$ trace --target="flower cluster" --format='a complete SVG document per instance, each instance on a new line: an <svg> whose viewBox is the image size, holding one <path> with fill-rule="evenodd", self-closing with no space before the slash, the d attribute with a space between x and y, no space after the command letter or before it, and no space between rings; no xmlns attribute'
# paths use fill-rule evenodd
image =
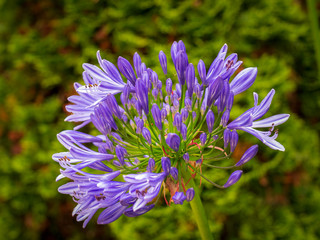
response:
<svg viewBox="0 0 320 240"><path fill-rule="evenodd" d="M258 144L250 147L238 162L229 167L213 166L212 162L229 159L238 144L238 130L246 131L256 137L272 149L284 151L284 147L277 141L278 131L273 128L289 119L289 114L279 114L260 120L268 110L275 92L273 88L259 104L258 94L254 93L254 106L232 121L229 118L235 96L246 90L254 83L257 73L257 68L247 68L232 77L242 64L235 52L227 56L227 44L223 46L208 70L202 60L195 66L189 62L185 46L182 41L172 43L171 56L176 72L171 74L167 70L167 56L160 50L159 61L164 73L158 74L144 64L136 52L133 58L133 67L126 58L118 57L118 69L109 61L102 59L98 51L97 56L101 68L89 64L83 64L83 78L85 85L75 83L74 87L78 94L67 99L73 104L66 106L67 111L73 113L65 120L82 123L73 130L67 130L58 134L58 140L68 151L54 154L53 158L62 168L57 179L67 178L73 180L61 186L58 191L63 194L69 194L77 204L72 214L77 216L77 221L83 221L84 228L95 213L102 208L97 224L106 224L114 221L124 214L129 217L135 217L145 213L153 208L163 192L167 203L182 204L186 201L192 201L195 194L194 188L187 188L190 177L200 176L221 188L226 188L237 182L243 173L238 169L231 173L229 179L222 185L213 182L203 175L201 167L205 166L225 169L238 168L254 157L258 150ZM97 134L94 136L77 130L90 123L95 127ZM257 130L259 128L269 128L268 132ZM166 195L170 195L170 201L166 200ZM125 83L121 74L127 79Z"/></svg>

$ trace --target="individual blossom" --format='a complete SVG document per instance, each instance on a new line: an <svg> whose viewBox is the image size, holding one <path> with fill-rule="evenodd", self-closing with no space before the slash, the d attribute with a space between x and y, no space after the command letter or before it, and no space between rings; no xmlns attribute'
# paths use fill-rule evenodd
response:
<svg viewBox="0 0 320 240"><path fill-rule="evenodd" d="M276 127L288 120L289 114L279 114L262 119L269 109L275 92L273 88L259 104L258 94L254 92L254 105L238 117L233 118L231 112L237 95L249 89L257 77L257 68L251 67L238 71L242 63L235 53L227 54L228 46L224 44L208 68L202 60L197 63L190 63L184 42L180 41L172 44L170 53L175 72L168 72L170 63L162 50L158 57L162 72L156 72L145 64L138 53L133 54L132 64L127 58L119 57L116 65L102 58L98 50L97 57L100 67L87 63L83 65L83 84L74 83L77 94L68 98L71 103L65 109L72 114L65 120L79 123L74 130L64 130L57 135L58 141L67 149L52 156L53 160L60 164L61 170L56 180L67 179L71 180L58 188L59 193L70 195L77 204L72 213L85 227L95 214L99 211L98 224L107 224L117 220L120 216L135 217L145 214L164 201L157 201L162 197L168 205L193 202L194 198L199 200L193 179L204 179L219 188L227 188L239 181L243 173L239 168L255 157L258 151L258 145L252 145L235 164L230 158L239 141L240 132L247 132L255 136L267 146L276 150L284 151L284 147L276 140L279 132ZM227 172L228 177L219 183L214 182L214 176L207 176L206 168L215 168ZM91 124L96 130L94 135L79 131L86 124ZM220 160L229 161L231 166L219 166Z"/></svg>

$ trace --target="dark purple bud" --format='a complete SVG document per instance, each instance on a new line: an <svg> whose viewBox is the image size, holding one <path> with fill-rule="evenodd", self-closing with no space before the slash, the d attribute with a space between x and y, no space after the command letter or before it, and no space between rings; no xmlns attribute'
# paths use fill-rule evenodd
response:
<svg viewBox="0 0 320 240"><path fill-rule="evenodd" d="M212 137L215 142L219 137L219 135L215 135Z"/></svg>
<svg viewBox="0 0 320 240"><path fill-rule="evenodd" d="M206 80L206 68L204 63L203 60L200 59L197 67L199 75L201 80L205 87L206 86L208 85L208 84Z"/></svg>
<svg viewBox="0 0 320 240"><path fill-rule="evenodd" d="M226 110L229 110L230 111L233 105L234 97L234 93L231 91L229 94L229 95L226 106Z"/></svg>
<svg viewBox="0 0 320 240"><path fill-rule="evenodd" d="M161 66L164 73L165 74L167 74L167 60L166 56L162 50L159 52L159 61Z"/></svg>
<svg viewBox="0 0 320 240"><path fill-rule="evenodd" d="M124 165L125 164L124 159L125 154L127 153L126 148L125 150L122 146L118 145L117 145L115 150L116 154L117 157L120 162L121 165Z"/></svg>
<svg viewBox="0 0 320 240"><path fill-rule="evenodd" d="M190 158L189 159L189 154L187 152L183 155L183 159L184 159L186 163L188 163Z"/></svg>
<svg viewBox="0 0 320 240"><path fill-rule="evenodd" d="M186 48L182 40L179 40L177 48L177 51L183 50L182 51L186 52Z"/></svg>
<svg viewBox="0 0 320 240"><path fill-rule="evenodd" d="M200 110L202 116L205 112L207 108L206 101L203 101L202 106L201 104L201 109Z"/></svg>
<svg viewBox="0 0 320 240"><path fill-rule="evenodd" d="M176 85L176 90L175 91L179 99L181 96L181 86L178 82Z"/></svg>
<svg viewBox="0 0 320 240"><path fill-rule="evenodd" d="M141 73L144 73L142 72L147 71L147 67L146 67L145 63L141 63L140 70L141 68Z"/></svg>
<svg viewBox="0 0 320 240"><path fill-rule="evenodd" d="M123 89L123 94L122 92L123 96L123 100L125 104L127 104L129 99L130 91L130 87L129 85L125 85L125 87Z"/></svg>
<svg viewBox="0 0 320 240"><path fill-rule="evenodd" d="M155 160L152 158L150 158L148 162L147 171L148 172L153 172L155 168Z"/></svg>
<svg viewBox="0 0 320 240"><path fill-rule="evenodd" d="M234 165L238 167L244 164L250 160L257 154L258 150L258 145L254 145L252 146L248 149L247 150L243 155L241 158L241 159Z"/></svg>
<svg viewBox="0 0 320 240"><path fill-rule="evenodd" d="M121 73L131 82L133 86L135 86L136 78L134 71L129 61L122 57L119 57L118 60L117 65L118 63L118 67Z"/></svg>
<svg viewBox="0 0 320 240"><path fill-rule="evenodd" d="M141 77L141 59L138 53L136 52L133 57L133 62L136 73L138 77Z"/></svg>
<svg viewBox="0 0 320 240"><path fill-rule="evenodd" d="M163 122L166 118L167 116L167 111L164 107L161 111L161 118Z"/></svg>
<svg viewBox="0 0 320 240"><path fill-rule="evenodd" d="M185 105L188 111L191 112L192 110L192 100L191 102L190 98L186 98L185 101Z"/></svg>
<svg viewBox="0 0 320 240"><path fill-rule="evenodd" d="M128 217L136 217L146 213L152 209L155 205L154 204L150 204L135 210L134 212L133 207L133 206L130 207L125 209L124 213L123 214Z"/></svg>
<svg viewBox="0 0 320 240"><path fill-rule="evenodd" d="M227 181L223 186L225 188L229 187L234 184L240 179L243 172L242 170L237 170L232 173Z"/></svg>
<svg viewBox="0 0 320 240"><path fill-rule="evenodd" d="M175 99L173 102L173 113L176 113L179 109L179 104L180 104L178 100Z"/></svg>
<svg viewBox="0 0 320 240"><path fill-rule="evenodd" d="M227 109L223 114L221 118L220 126L221 124L223 127L227 127L226 126L229 120L230 114L230 113Z"/></svg>
<svg viewBox="0 0 320 240"><path fill-rule="evenodd" d="M218 112L223 112L224 109L227 103L227 101L229 97L230 89L229 83L227 80L223 82L223 87L221 92L220 95L218 107Z"/></svg>
<svg viewBox="0 0 320 240"><path fill-rule="evenodd" d="M121 119L121 115L119 107L117 101L114 96L115 95L109 94L106 98L106 102L108 106L112 113L120 119Z"/></svg>
<svg viewBox="0 0 320 240"><path fill-rule="evenodd" d="M152 94L155 99L157 99L157 97L159 93L158 89L156 88L155 87L152 91Z"/></svg>
<svg viewBox="0 0 320 240"><path fill-rule="evenodd" d="M120 204L123 206L131 206L129 205L134 204L137 198L132 196L132 195L128 193L124 193L126 194L121 195L120 200Z"/></svg>
<svg viewBox="0 0 320 240"><path fill-rule="evenodd" d="M159 80L157 84L157 89L160 90L162 89L162 81Z"/></svg>
<svg viewBox="0 0 320 240"><path fill-rule="evenodd" d="M147 115L149 113L148 96L148 91L147 87L143 82L142 80L138 79L137 78L135 89L136 87L136 90L137 98L142 108Z"/></svg>
<svg viewBox="0 0 320 240"><path fill-rule="evenodd" d="M206 139L207 141L207 137L206 133L202 133L200 136L200 139L201 145L205 145Z"/></svg>
<svg viewBox="0 0 320 240"><path fill-rule="evenodd" d="M151 75L151 80L154 87L154 89L157 85L158 81L158 77L157 73L153 71Z"/></svg>
<svg viewBox="0 0 320 240"><path fill-rule="evenodd" d="M224 134L223 138L224 142L224 149L225 149L227 148L230 141L231 133L229 129L228 128L224 130Z"/></svg>
<svg viewBox="0 0 320 240"><path fill-rule="evenodd" d="M153 118L155 122L155 125L159 128L157 129L162 130L161 112L157 104L153 104L151 111Z"/></svg>
<svg viewBox="0 0 320 240"><path fill-rule="evenodd" d="M209 110L206 117L206 120L209 133L211 133L213 130L214 123L215 119L214 114L212 111L213 110Z"/></svg>
<svg viewBox="0 0 320 240"><path fill-rule="evenodd" d="M135 105L134 103L135 108L141 118L142 114L142 107L139 101L135 101Z"/></svg>
<svg viewBox="0 0 320 240"><path fill-rule="evenodd" d="M173 200L175 204L180 204L181 206L186 199L186 197L183 192L176 192L174 196L172 197L172 201Z"/></svg>
<svg viewBox="0 0 320 240"><path fill-rule="evenodd" d="M111 133L111 127L109 123L102 117L97 114L91 114L90 117L91 121L96 128L104 135L107 135Z"/></svg>
<svg viewBox="0 0 320 240"><path fill-rule="evenodd" d="M190 63L187 68L186 71L186 80L188 92L189 96L192 96L193 92L193 90L195 83L195 72L194 67L192 63Z"/></svg>
<svg viewBox="0 0 320 240"><path fill-rule="evenodd" d="M173 61L174 65L176 65L176 61L177 49L178 45L176 41L174 41L171 48L171 57Z"/></svg>
<svg viewBox="0 0 320 240"><path fill-rule="evenodd" d="M168 96L171 96L172 92L172 81L169 77L166 81L166 91Z"/></svg>
<svg viewBox="0 0 320 240"><path fill-rule="evenodd" d="M122 116L122 120L126 123L128 122L128 118L124 113Z"/></svg>
<svg viewBox="0 0 320 240"><path fill-rule="evenodd" d="M201 166L202 162L202 159L198 159L197 161L196 159L196 167L197 167Z"/></svg>
<svg viewBox="0 0 320 240"><path fill-rule="evenodd" d="M185 124L183 123L182 122L181 129L181 134L183 138L183 140L185 140L186 142L187 138L187 128Z"/></svg>
<svg viewBox="0 0 320 240"><path fill-rule="evenodd" d="M185 122L187 120L188 116L188 110L186 108L182 108L181 113L182 121Z"/></svg>
<svg viewBox="0 0 320 240"><path fill-rule="evenodd" d="M193 188L189 188L186 192L186 200L189 202L193 200L195 193L194 189Z"/></svg>
<svg viewBox="0 0 320 240"><path fill-rule="evenodd" d="M181 129L182 119L180 113L176 113L174 117L173 125L176 126L177 129L180 133Z"/></svg>
<svg viewBox="0 0 320 240"><path fill-rule="evenodd" d="M144 127L143 126L142 133L143 137L145 138L149 145L151 145L151 135L149 129L148 129Z"/></svg>
<svg viewBox="0 0 320 240"><path fill-rule="evenodd" d="M162 156L161 161L163 172L167 175L169 175L170 174L171 162L169 158L167 157L163 157Z"/></svg>
<svg viewBox="0 0 320 240"><path fill-rule="evenodd" d="M234 152L234 151L236 147L238 142L238 138L239 138L236 130L234 130L231 132L230 141L230 152Z"/></svg>
<svg viewBox="0 0 320 240"><path fill-rule="evenodd" d="M257 68L247 68L243 70L231 81L230 86L231 91L236 95L248 89L254 82L257 75Z"/></svg>
<svg viewBox="0 0 320 240"><path fill-rule="evenodd" d="M167 145L175 151L178 152L180 145L180 138L177 134L173 133L169 133L167 136L166 141Z"/></svg>
<svg viewBox="0 0 320 240"><path fill-rule="evenodd" d="M136 123L136 128L137 126L136 132L137 134L141 134L142 132L142 130L144 126L144 121L141 119L137 118Z"/></svg>
<svg viewBox="0 0 320 240"><path fill-rule="evenodd" d="M196 112L194 110L192 113L193 120L197 119L196 118Z"/></svg>
<svg viewBox="0 0 320 240"><path fill-rule="evenodd" d="M221 91L223 87L223 82L220 78L216 78L218 79L212 80L214 81L209 84L208 90L207 105L210 107L217 98L218 98Z"/></svg>
<svg viewBox="0 0 320 240"><path fill-rule="evenodd" d="M181 50L177 53L176 60L176 69L179 81L180 84L183 85L185 84L185 72L188 65L188 58L186 52L182 50Z"/></svg>
<svg viewBox="0 0 320 240"><path fill-rule="evenodd" d="M177 168L173 167L170 168L170 173L172 177L176 180L178 180L178 172Z"/></svg>
<svg viewBox="0 0 320 240"><path fill-rule="evenodd" d="M201 98L201 87L197 82L195 85L194 91L198 100L199 99Z"/></svg>

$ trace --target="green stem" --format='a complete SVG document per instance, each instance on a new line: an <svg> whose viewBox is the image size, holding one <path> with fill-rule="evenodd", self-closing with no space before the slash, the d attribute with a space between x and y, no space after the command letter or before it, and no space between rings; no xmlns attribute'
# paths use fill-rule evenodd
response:
<svg viewBox="0 0 320 240"><path fill-rule="evenodd" d="M192 210L194 214L194 219L196 220L201 237L204 240L213 240L213 237L211 232L209 226L205 210L202 203L200 196L200 192L198 187L194 182L194 181L191 177L190 173L186 170L183 168L186 166L182 166L182 172L184 179L190 179L190 180L187 186L193 188L195 192L195 195L193 199L190 203Z"/></svg>
<svg viewBox="0 0 320 240"><path fill-rule="evenodd" d="M313 37L314 42L314 46L316 54L316 58L318 70L318 80L320 80L320 39L319 28L317 10L316 1L314 0L307 0L307 4L309 15L308 13L311 26L311 29Z"/></svg>

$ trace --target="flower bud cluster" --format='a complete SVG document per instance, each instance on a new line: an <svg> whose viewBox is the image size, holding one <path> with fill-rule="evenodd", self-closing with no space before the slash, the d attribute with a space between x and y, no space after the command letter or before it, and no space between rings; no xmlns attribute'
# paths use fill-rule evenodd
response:
<svg viewBox="0 0 320 240"><path fill-rule="evenodd" d="M141 215L152 209L164 190L169 188L170 202L177 204L183 204L185 200L189 202L194 198L195 192L189 178L202 177L206 174L201 168L210 167L221 169L231 169L240 167L254 157L258 150L258 145L251 146L243 155L240 160L229 167L214 166L210 163L225 160L231 162L230 156L236 149L239 137L237 132L244 131L255 136L270 148L283 151L283 147L276 139L278 131L273 132L275 127L288 120L289 114L280 114L259 120L268 111L275 91L272 89L266 97L258 105L258 95L254 93L254 106L230 122L230 114L236 95L246 90L254 83L257 73L257 68L247 68L232 77L242 63L234 52L227 57L227 44L223 46L208 69L202 60L195 66L190 62L183 41L172 43L171 56L176 73L168 73L167 55L161 50L159 54L159 60L163 73L157 73L144 64L137 52L133 57L133 66L123 57L118 58L117 67L97 54L100 68L90 64L84 64L83 78L85 85L75 84L76 95L68 98L72 104L65 108L73 114L66 118L67 121L82 122L73 130L64 131L58 134L58 140L68 151L52 155L53 159L59 163L62 169L57 179L67 178L73 180L59 187L59 192L71 195L77 204L73 212L78 221L83 221L85 227L97 210L103 209L98 218L98 224L106 224L114 221L122 215L133 217ZM229 179L222 185L209 181L219 188L226 188L237 182L243 173L238 169L231 173ZM77 131L82 127L91 122L99 133L95 136ZM269 131L260 131L255 128L270 128ZM121 75L127 80L125 84ZM86 169L91 169L90 174Z"/></svg>

